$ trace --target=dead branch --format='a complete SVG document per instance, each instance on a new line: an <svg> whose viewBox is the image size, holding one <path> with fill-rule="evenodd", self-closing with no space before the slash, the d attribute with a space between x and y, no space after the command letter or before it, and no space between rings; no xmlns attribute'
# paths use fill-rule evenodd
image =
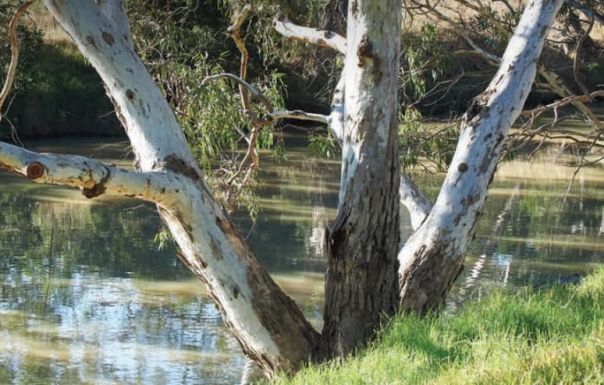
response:
<svg viewBox="0 0 604 385"><path fill-rule="evenodd" d="M589 120L597 130L603 129L604 125L593 111L582 101L572 99L576 96L564 83L555 72L551 70L541 63L538 67L538 73L545 81L548 88L557 95L563 98L572 98L571 104ZM445 22L452 27L452 31L462 38L488 63L494 66L499 66L501 60L498 56L491 53L480 47L465 31L467 30L462 23L456 21L439 11L435 5L432 5L428 2L422 3L417 0L412 0L417 6L423 8L429 16L435 17L440 20ZM471 3L466 0L455 0L459 3L479 13L482 11L481 7ZM507 31L507 27L501 23L501 21L495 18L490 18L494 27L501 31Z"/></svg>

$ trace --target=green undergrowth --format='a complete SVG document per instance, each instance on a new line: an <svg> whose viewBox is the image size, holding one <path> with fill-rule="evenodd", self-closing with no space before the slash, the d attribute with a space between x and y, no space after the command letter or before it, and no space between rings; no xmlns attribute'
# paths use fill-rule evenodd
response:
<svg viewBox="0 0 604 385"><path fill-rule="evenodd" d="M395 319L383 331L377 341L364 351L339 363L332 362L306 368L292 378L282 377L276 379L272 384L485 384L604 384L604 269L600 269L576 286L557 286L544 290L526 289L518 293L498 291L484 299L471 301L455 315L432 315L422 318L415 316L402 316Z"/></svg>

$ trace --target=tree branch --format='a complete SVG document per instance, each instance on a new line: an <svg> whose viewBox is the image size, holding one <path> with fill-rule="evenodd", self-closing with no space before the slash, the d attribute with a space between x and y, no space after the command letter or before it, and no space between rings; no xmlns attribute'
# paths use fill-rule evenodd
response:
<svg viewBox="0 0 604 385"><path fill-rule="evenodd" d="M401 176L399 190L401 204L406 207L409 212L410 216L411 225L414 230L418 229L430 212L432 205L430 201L425 197L418 187L407 174L401 172Z"/></svg>
<svg viewBox="0 0 604 385"><path fill-rule="evenodd" d="M414 1L420 8L425 8L437 18L449 24L454 32L467 41L470 46L486 61L493 66L499 66L501 62L501 58L481 48L466 32L465 26L461 23L456 21L439 11L434 7ZM546 82L546 86L554 93L563 98L573 98L576 96L561 80L556 73L542 64L538 64L538 73ZM573 99L571 104L589 120L597 130L602 129L604 125L593 111L582 101ZM507 27L498 20L494 18L490 18L494 27L500 31L505 32ZM466 6L480 13L480 9L464 0L457 0L457 2Z"/></svg>
<svg viewBox="0 0 604 385"><path fill-rule="evenodd" d="M346 38L333 32L307 27L297 25L287 20L274 19L273 25L276 31L285 37L302 41L323 47L327 47L335 50L342 54L346 54Z"/></svg>
<svg viewBox="0 0 604 385"><path fill-rule="evenodd" d="M277 110L273 111L273 106L269 99L253 85L233 74L229 73L219 73L221 74L211 75L204 78L201 84L205 85L211 81L222 78L227 78L236 82L240 85L248 89L252 95L262 102L267 111L268 117L272 120L291 119L311 121L314 121L326 124L329 124L329 116L321 114L308 112L301 110Z"/></svg>
<svg viewBox="0 0 604 385"><path fill-rule="evenodd" d="M36 183L51 184L80 188L84 196L88 198L94 198L104 194L111 194L132 197L160 204L171 204L178 199L173 192L182 184L179 176L171 172L140 172L128 170L111 165L106 165L92 158L73 155L47 154L33 152L18 146L0 142L0 168L25 176Z"/></svg>
<svg viewBox="0 0 604 385"><path fill-rule="evenodd" d="M183 187L175 205L160 206L160 213L182 252L184 262L207 286L209 292L221 311L225 325L231 330L246 354L256 360L269 375L281 370L292 371L301 366L316 350L318 334L296 305L277 285L259 263L253 252L227 216L220 204L213 198L172 110L140 59L131 48L127 39L118 33L124 30L100 12L97 3L92 0L43 0L46 7L75 41L79 49L95 68L103 81L129 137L140 168L148 172L163 170L180 176ZM118 3L122 0L103 0Z"/></svg>
<svg viewBox="0 0 604 385"><path fill-rule="evenodd" d="M399 188L400 199L400 203L407 208L410 214L412 228L417 229L429 213L432 205L419 188L411 179L407 174L401 173ZM327 119L328 126L334 136L340 145L343 143L343 137L345 121L345 105L344 100L345 98L344 79L342 75L334 91L331 107L331 112Z"/></svg>
<svg viewBox="0 0 604 385"><path fill-rule="evenodd" d="M274 111L269 114L270 117L275 120L286 119L293 119L300 120L313 121L325 124L329 124L329 116L321 114L313 113L306 112L301 110L277 110L279 111Z"/></svg>
<svg viewBox="0 0 604 385"><path fill-rule="evenodd" d="M223 78L227 78L232 80L236 82L241 86L245 87L249 92L261 102L268 111L272 111L273 109L272 103L270 101L267 97L252 84L238 76L230 73L219 73L221 74L210 75L206 77L202 80L201 85L204 86L210 82L219 79ZM250 108L248 105L244 108Z"/></svg>
<svg viewBox="0 0 604 385"><path fill-rule="evenodd" d="M11 58L2 90L0 92L0 120L2 120L2 114L1 110L9 94L13 84L19 57L19 42L17 36L17 30L18 22L22 14L33 4L35 0L31 0L24 3L19 6L9 24L9 30L11 54Z"/></svg>
<svg viewBox="0 0 604 385"><path fill-rule="evenodd" d="M536 117L540 115L544 112L548 110L552 110L561 108L569 105L575 102L589 102L594 100L598 98L604 97L604 90L597 90L585 95L575 95L566 97L555 101L549 104L537 107L531 110L523 111L521 115L524 116Z"/></svg>
<svg viewBox="0 0 604 385"><path fill-rule="evenodd" d="M506 138L512 125L521 112L537 73L537 63L543 48L546 35L564 0L536 0L528 3L501 60L500 68L485 91L475 98L462 119L458 144L438 197L430 213L419 228L408 240L399 254L400 292L402 310L425 312L441 305L445 295L462 269L466 249L473 236L477 222L483 210L486 197Z"/></svg>

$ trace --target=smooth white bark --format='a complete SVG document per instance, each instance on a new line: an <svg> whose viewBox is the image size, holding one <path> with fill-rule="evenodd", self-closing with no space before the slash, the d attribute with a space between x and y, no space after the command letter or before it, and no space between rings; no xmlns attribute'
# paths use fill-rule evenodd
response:
<svg viewBox="0 0 604 385"><path fill-rule="evenodd" d="M126 27L119 24L127 18L114 16L122 9L121 3L114 0L105 0L101 8L92 0L73 1L44 0L44 4L67 32L74 40L80 50L100 74L114 103L117 115L123 123L135 151L140 168L145 171L161 168L163 161L169 157L181 159L184 163L191 166L196 174L201 175L186 142L185 138L172 110L133 49ZM115 19L109 19L99 11L109 10Z"/></svg>
<svg viewBox="0 0 604 385"><path fill-rule="evenodd" d="M271 118L276 120L281 119L293 119L300 120L313 121L325 124L328 124L329 117L323 114L311 113L300 110L278 110L270 113L269 115Z"/></svg>
<svg viewBox="0 0 604 385"><path fill-rule="evenodd" d="M512 124L519 115L532 86L537 70L537 64L548 29L562 4L563 0L532 0L527 6L503 56L499 70L485 92L476 98L464 116L462 123L458 145L439 195L429 215L420 227L409 239L399 254L401 293L401 304L403 309L424 311L440 305L447 291L461 269L464 253L473 235L477 221L481 214L489 185L492 180L504 141Z"/></svg>
<svg viewBox="0 0 604 385"><path fill-rule="evenodd" d="M399 192L401 204L406 207L410 215L411 226L413 230L417 230L423 222L430 212L432 208L432 204L423 194L418 187L408 175L402 173L400 183Z"/></svg>
<svg viewBox="0 0 604 385"><path fill-rule="evenodd" d="M21 147L0 142L0 167L27 177L36 183L53 184L80 188L89 199L104 194L111 194L132 197L160 204L171 205L177 202L179 197L173 192L185 183L183 177L175 173L159 171L143 172L128 170L111 165L106 165L94 159L75 155L43 154L29 151Z"/></svg>
<svg viewBox="0 0 604 385"><path fill-rule="evenodd" d="M320 30L308 27L300 26L286 20L275 19L273 23L275 30L285 37L303 41L323 47L329 47L343 54L346 54L346 38L343 37L331 31Z"/></svg>
<svg viewBox="0 0 604 385"><path fill-rule="evenodd" d="M429 212L431 208L430 202L408 175L401 173L399 194L401 198L401 203L409 211L413 229L417 229ZM332 98L331 111L326 120L324 120L322 115L315 119L306 119L328 124L330 130L340 145L343 144L346 110L346 97L345 88L347 80L345 71L340 78L334 90L334 94ZM318 39L326 35L333 37L329 46L337 50L342 53L346 53L346 38L327 31L323 31L312 28L299 26L292 23L275 20L275 30L287 38L294 38L316 44ZM351 52L350 54L357 58L357 52ZM310 117L316 114L304 113ZM291 116L293 119L298 117Z"/></svg>
<svg viewBox="0 0 604 385"><path fill-rule="evenodd" d="M318 334L303 317L300 311L261 267L249 247L237 232L221 207L214 199L204 183L202 174L187 144L173 112L134 51L123 26L118 24L126 16L110 21L93 0L45 0L44 4L74 40L80 50L99 73L115 106L118 116L124 125L137 159L137 167L146 172L159 170L178 175L184 182L173 188L173 193L178 195L177 201L169 204L159 203L160 212L182 252L182 259L194 273L204 281L222 312L224 321L241 344L245 352L260 364L268 375L278 370L292 371L312 356ZM120 0L104 0L120 6L111 7L113 11L122 9Z"/></svg>

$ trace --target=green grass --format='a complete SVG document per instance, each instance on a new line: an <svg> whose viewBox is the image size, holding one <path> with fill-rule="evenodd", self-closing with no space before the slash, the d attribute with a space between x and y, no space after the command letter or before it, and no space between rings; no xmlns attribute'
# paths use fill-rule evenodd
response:
<svg viewBox="0 0 604 385"><path fill-rule="evenodd" d="M561 286L541 291L527 289L520 293L513 294L499 291L482 300L469 302L457 315L429 316L423 319L415 316L396 317L381 334L377 341L359 354L336 363L332 362L304 369L292 378L282 377L275 379L272 384L288 385L301 384L524 384L604 384L604 268L587 277L579 286Z"/></svg>

